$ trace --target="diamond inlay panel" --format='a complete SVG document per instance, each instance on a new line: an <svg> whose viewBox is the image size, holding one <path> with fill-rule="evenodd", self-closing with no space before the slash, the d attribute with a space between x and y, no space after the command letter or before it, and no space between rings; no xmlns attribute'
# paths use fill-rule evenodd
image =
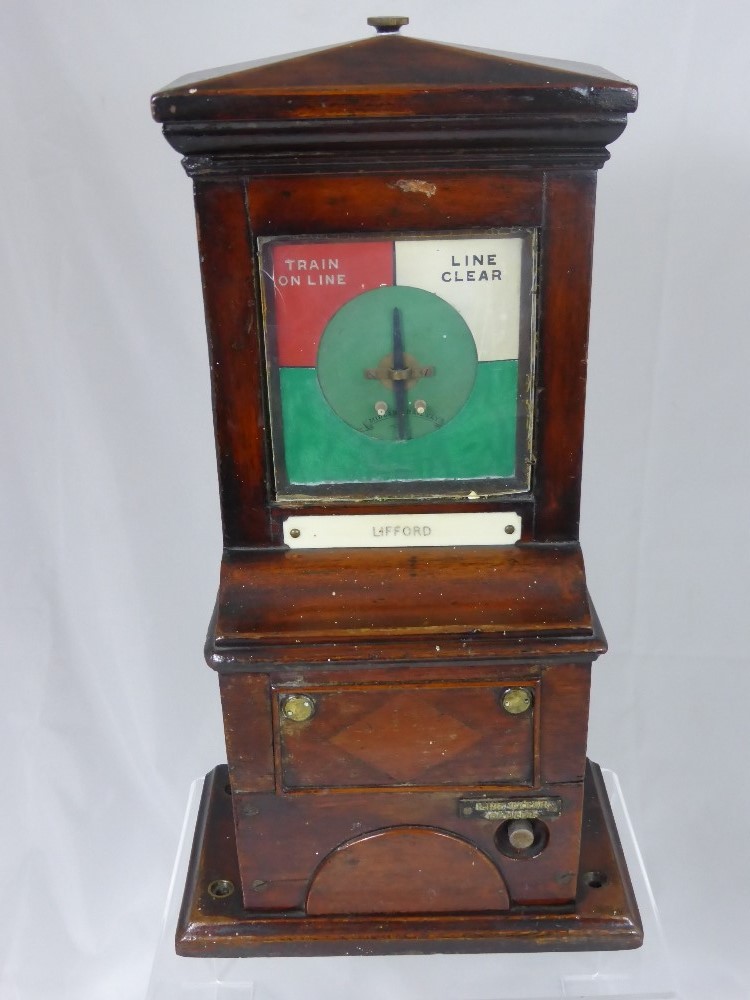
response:
<svg viewBox="0 0 750 1000"><path fill-rule="evenodd" d="M408 787L533 784L533 710L513 716L503 710L501 703L502 686L477 684L463 687L368 687L306 691L316 702L315 716L302 723L280 717L281 775L284 788L409 786Z"/></svg>
<svg viewBox="0 0 750 1000"><path fill-rule="evenodd" d="M366 715L333 736L331 741L349 754L375 767L389 777L401 782L415 781L428 769L453 758L482 738L481 733L474 732L456 718L439 710L429 701L421 700L410 693L394 695L373 712ZM408 755L396 750L406 743L409 749Z"/></svg>

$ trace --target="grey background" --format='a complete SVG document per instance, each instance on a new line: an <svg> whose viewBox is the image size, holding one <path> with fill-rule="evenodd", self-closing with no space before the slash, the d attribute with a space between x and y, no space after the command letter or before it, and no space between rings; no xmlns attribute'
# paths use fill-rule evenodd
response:
<svg viewBox="0 0 750 1000"><path fill-rule="evenodd" d="M183 73L362 37L372 3L158 0L151 2L8 0L0 7L0 119L2 123L0 265L2 311L2 618L4 807L0 813L0 999L139 997L145 988L189 783L224 757L217 684L200 653L216 587L220 539L205 343L189 181L149 115L149 93ZM747 492L749 141L746 87L750 8L740 2L573 0L411 2L403 7L415 36L599 64L641 86L641 105L600 176L592 317L582 533L591 590L612 648L595 669L589 754L620 774L663 918L684 998L736 1000L749 995L748 918L750 798L747 794Z"/></svg>

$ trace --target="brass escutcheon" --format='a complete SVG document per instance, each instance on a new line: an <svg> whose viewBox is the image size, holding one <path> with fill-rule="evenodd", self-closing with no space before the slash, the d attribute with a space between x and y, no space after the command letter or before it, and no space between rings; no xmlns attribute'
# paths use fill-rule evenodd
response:
<svg viewBox="0 0 750 1000"><path fill-rule="evenodd" d="M299 722L303 722L309 720L313 715L315 711L315 703L313 699L306 695L296 694L287 696L283 701L281 708L283 716L290 721Z"/></svg>
<svg viewBox="0 0 750 1000"><path fill-rule="evenodd" d="M503 694L502 701L502 707L510 714L515 715L524 713L532 706L532 694L528 689L519 687L507 689Z"/></svg>

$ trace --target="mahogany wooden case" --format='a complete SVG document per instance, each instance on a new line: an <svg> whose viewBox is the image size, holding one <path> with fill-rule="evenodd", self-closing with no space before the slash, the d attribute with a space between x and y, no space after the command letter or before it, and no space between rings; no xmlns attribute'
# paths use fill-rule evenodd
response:
<svg viewBox="0 0 750 1000"><path fill-rule="evenodd" d="M635 104L635 87L593 68L541 64L389 34L299 57L179 81L153 97L153 113L193 179L209 348L224 541L219 591L206 645L207 662L219 672L229 776L219 769L208 777L176 944L180 954L303 954L634 947L642 941L639 917L598 771L585 760L591 662L607 647L588 595L578 533L596 175ZM279 491L272 431L273 386L261 270L263 239L464 234L521 231L534 233L533 328L527 365L530 437L528 490L434 489L432 495L405 497L386 483L349 495L288 496ZM521 532L507 544L290 548L284 526L290 517L481 514L519 515Z"/></svg>

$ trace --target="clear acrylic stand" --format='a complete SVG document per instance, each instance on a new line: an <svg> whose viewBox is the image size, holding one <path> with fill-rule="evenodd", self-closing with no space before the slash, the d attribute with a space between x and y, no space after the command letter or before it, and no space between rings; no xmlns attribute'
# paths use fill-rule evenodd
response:
<svg viewBox="0 0 750 1000"><path fill-rule="evenodd" d="M192 785L146 1000L354 1000L487 1000L549 1000L605 997L614 1000L678 1000L657 908L616 774L602 771L643 921L645 945L633 951L512 954L297 958L180 958L174 952L174 937L203 782L201 778Z"/></svg>

